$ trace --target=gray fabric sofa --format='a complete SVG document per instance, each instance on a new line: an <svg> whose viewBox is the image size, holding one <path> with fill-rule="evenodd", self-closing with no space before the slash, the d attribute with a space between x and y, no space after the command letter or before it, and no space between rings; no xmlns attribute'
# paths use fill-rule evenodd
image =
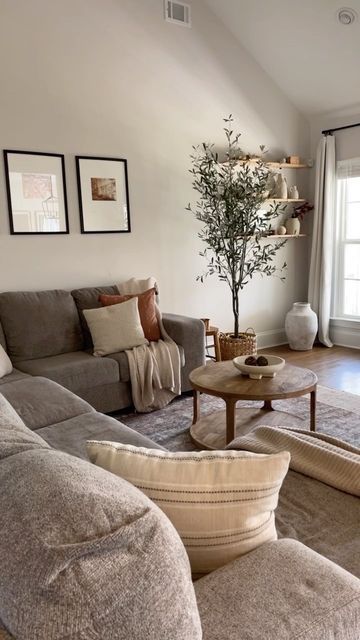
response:
<svg viewBox="0 0 360 640"><path fill-rule="evenodd" d="M107 413L121 409L132 404L129 370L127 356L123 352L100 358L92 356L92 341L82 310L101 306L97 298L102 293L115 294L119 291L114 286L90 287L71 291L57 290L34 292L0 292L0 342L6 350L15 368L11 380L19 379L22 374L47 377L75 393L88 402L99 411ZM204 363L205 355L205 343L204 326L201 320L173 314L163 314L164 328L178 345L184 363L181 372L182 391L188 391L190 387L188 376L191 370ZM7 379L1 379L0 383L6 383Z"/></svg>
<svg viewBox="0 0 360 640"><path fill-rule="evenodd" d="M107 439L153 448L161 447L112 418L99 413L85 401L49 379L34 377L9 381L2 385L0 396L0 513L0 562L3 570L0 576L0 616L4 630L0 632L0 639L55 640L65 637L71 640L234 640L358 640L360 625L360 570L356 542L351 540L344 520L348 511L351 519L360 523L359 499L295 473L286 478L280 496L279 540L266 544L191 584L188 562L176 532L167 524L157 508L137 490L112 474L92 466L86 460L85 443L87 439ZM317 531L315 501L319 511L326 501L326 523L321 519L322 531ZM323 541L321 554L311 549L312 538ZM307 503L314 523L311 536ZM307 540L302 540L303 530L307 532Z"/></svg>

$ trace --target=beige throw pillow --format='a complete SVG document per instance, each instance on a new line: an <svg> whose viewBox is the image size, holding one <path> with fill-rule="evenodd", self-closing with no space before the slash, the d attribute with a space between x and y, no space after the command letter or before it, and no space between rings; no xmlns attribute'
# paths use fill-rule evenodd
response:
<svg viewBox="0 0 360 640"><path fill-rule="evenodd" d="M94 347L94 356L102 356L132 348L140 345L147 344L142 327L139 314L137 298L133 298L128 301L110 306L100 308L83 310L92 338Z"/></svg>
<svg viewBox="0 0 360 640"><path fill-rule="evenodd" d="M13 368L11 361L8 355L2 346L1 344L0 347L0 378L4 377L4 376L9 374L12 372Z"/></svg>
<svg viewBox="0 0 360 640"><path fill-rule="evenodd" d="M277 538L274 520L274 511L278 502L278 493L289 466L290 454L286 451L271 455L232 451L168 452L135 447L118 443L90 441L86 445L91 462L127 480L140 489L160 507L170 519L180 535L188 553L193 573L207 573L227 563L264 543Z"/></svg>

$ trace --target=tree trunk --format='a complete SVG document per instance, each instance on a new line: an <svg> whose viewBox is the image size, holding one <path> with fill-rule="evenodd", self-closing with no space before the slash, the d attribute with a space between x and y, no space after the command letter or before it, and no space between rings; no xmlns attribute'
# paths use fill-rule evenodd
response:
<svg viewBox="0 0 360 640"><path fill-rule="evenodd" d="M234 318L234 338L238 338L239 336L239 307L238 292L236 291L232 291L232 306Z"/></svg>

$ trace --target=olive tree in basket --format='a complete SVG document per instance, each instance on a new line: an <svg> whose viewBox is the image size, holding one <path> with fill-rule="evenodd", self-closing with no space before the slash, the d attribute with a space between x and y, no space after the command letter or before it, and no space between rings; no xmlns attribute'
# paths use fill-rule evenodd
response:
<svg viewBox="0 0 360 640"><path fill-rule="evenodd" d="M271 221L283 210L279 204L274 202L268 207L264 208L264 204L269 194L268 184L272 177L272 171L261 158L254 160L239 160L243 155L239 146L240 133L233 133L233 119L231 115L225 119L226 152L224 161L220 161L213 144L205 143L193 147L191 162L192 186L199 195L196 203L187 207L203 225L198 235L205 244L205 249L199 254L207 260L207 270L196 279L202 282L206 276L216 274L220 280L227 283L231 291L234 326L233 334L228 334L228 339L239 340L239 293L258 272L264 276L279 275L281 279L286 263L279 268L274 263L274 257L287 240L278 240L268 241ZM260 147L263 155L265 147Z"/></svg>

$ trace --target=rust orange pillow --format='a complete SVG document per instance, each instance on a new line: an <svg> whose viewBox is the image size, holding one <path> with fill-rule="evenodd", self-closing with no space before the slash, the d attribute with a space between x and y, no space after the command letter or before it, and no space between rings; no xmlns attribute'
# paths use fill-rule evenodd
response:
<svg viewBox="0 0 360 640"><path fill-rule="evenodd" d="M155 297L155 288L152 288L142 293L133 295L113 295L103 294L99 295L99 300L103 306L107 306L121 303L129 300L133 298L138 298L138 307L141 323L144 333L146 339L150 341L158 341L161 337L160 330L156 314Z"/></svg>

